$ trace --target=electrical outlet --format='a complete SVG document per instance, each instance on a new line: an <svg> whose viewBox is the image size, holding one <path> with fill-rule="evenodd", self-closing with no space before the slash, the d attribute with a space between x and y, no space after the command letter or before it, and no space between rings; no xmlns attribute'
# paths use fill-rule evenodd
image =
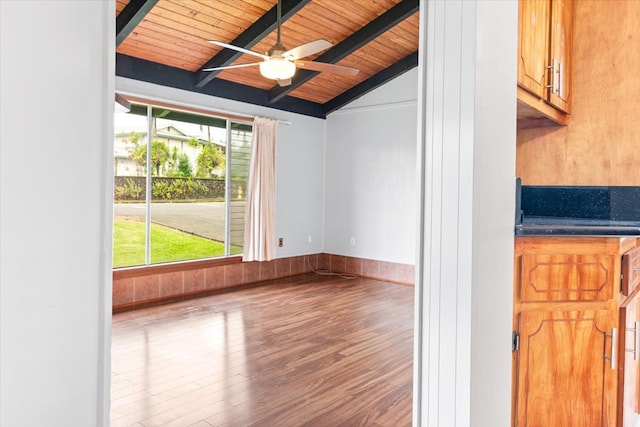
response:
<svg viewBox="0 0 640 427"><path fill-rule="evenodd" d="M308 235L308 243L312 243L312 236L310 235Z"/></svg>
<svg viewBox="0 0 640 427"><path fill-rule="evenodd" d="M355 237L351 237L350 240L350 244L354 246L355 246L356 242L356 241Z"/></svg>
<svg viewBox="0 0 640 427"><path fill-rule="evenodd" d="M278 239L278 245L279 247L283 247L283 239L282 237Z"/></svg>

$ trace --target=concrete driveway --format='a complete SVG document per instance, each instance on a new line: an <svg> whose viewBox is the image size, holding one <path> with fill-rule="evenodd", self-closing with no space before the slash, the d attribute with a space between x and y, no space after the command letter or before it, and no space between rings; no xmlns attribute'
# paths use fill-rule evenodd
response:
<svg viewBox="0 0 640 427"><path fill-rule="evenodd" d="M225 202L216 202L204 203L197 202L193 203L151 203L151 222L218 241L224 242L225 213ZM114 204L114 218L140 221L145 222L145 204L141 203Z"/></svg>

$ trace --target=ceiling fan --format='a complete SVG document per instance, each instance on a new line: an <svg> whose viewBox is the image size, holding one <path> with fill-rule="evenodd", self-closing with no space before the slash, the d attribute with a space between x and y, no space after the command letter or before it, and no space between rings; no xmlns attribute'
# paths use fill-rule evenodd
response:
<svg viewBox="0 0 640 427"><path fill-rule="evenodd" d="M219 41L209 39L210 43L261 58L264 61L251 63L232 65L203 69L203 71L211 71L254 66L259 66L260 72L264 77L275 80L281 86L287 86L291 84L291 80L297 68L321 72L325 71L339 74L354 75L358 73L358 69L327 63L302 60L301 59L327 49L333 45L330 41L319 39L287 50L281 42L281 0L277 1L277 40L275 45L264 54Z"/></svg>

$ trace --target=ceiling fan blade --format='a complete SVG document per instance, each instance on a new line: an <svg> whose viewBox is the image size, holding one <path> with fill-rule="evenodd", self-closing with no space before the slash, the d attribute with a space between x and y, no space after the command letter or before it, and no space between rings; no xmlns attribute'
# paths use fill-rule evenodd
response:
<svg viewBox="0 0 640 427"><path fill-rule="evenodd" d="M310 61L305 61L302 60L298 61L294 61L297 68L305 69L314 71L325 72L329 72L337 74L352 75L358 74L359 70L354 68L342 66L334 64Z"/></svg>
<svg viewBox="0 0 640 427"><path fill-rule="evenodd" d="M262 54L240 47L219 41L215 40L209 40L210 43L226 48L238 51L247 54L259 57L265 60L269 58L267 55Z"/></svg>
<svg viewBox="0 0 640 427"><path fill-rule="evenodd" d="M324 39L319 39L314 41L307 43L291 49L287 51L282 55L285 57L292 57L294 60L306 57L327 49L333 46L332 43Z"/></svg>
<svg viewBox="0 0 640 427"><path fill-rule="evenodd" d="M283 87L291 85L292 81L292 79L290 78L288 79L278 79L276 80L279 86Z"/></svg>
<svg viewBox="0 0 640 427"><path fill-rule="evenodd" d="M260 63L261 62L256 62L254 63L250 63L231 65L218 67L201 69L203 70L201 71L208 72L213 71L230 69L237 68L241 68L259 65Z"/></svg>

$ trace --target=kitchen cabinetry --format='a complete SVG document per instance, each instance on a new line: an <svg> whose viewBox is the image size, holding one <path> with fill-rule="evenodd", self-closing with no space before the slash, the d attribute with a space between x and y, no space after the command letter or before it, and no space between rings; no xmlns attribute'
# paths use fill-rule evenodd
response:
<svg viewBox="0 0 640 427"><path fill-rule="evenodd" d="M618 416L622 426L635 426L640 425L640 291L639 287L640 281L640 257L640 246L624 254L622 262L622 275L620 321L620 336L621 360L619 380L621 393Z"/></svg>
<svg viewBox="0 0 640 427"><path fill-rule="evenodd" d="M620 363L625 363L628 352L624 351L623 343L630 334L622 328L620 301L622 255L635 247L637 242L636 237L541 237L516 237L514 286L513 425L522 426L558 425L615 426L619 419L618 384L623 384ZM628 307L626 314L630 315L632 307Z"/></svg>
<svg viewBox="0 0 640 427"><path fill-rule="evenodd" d="M543 120L547 123L549 119L559 124L567 124L567 115L570 111L572 41L574 9L574 0L519 0L518 67L518 119L528 123Z"/></svg>
<svg viewBox="0 0 640 427"><path fill-rule="evenodd" d="M615 391L615 364L611 366L608 353L615 342L615 336L610 335L616 328L616 315L608 310L580 311L540 311L524 311L519 317L520 355L518 366L518 426L588 426L613 425L613 416Z"/></svg>

